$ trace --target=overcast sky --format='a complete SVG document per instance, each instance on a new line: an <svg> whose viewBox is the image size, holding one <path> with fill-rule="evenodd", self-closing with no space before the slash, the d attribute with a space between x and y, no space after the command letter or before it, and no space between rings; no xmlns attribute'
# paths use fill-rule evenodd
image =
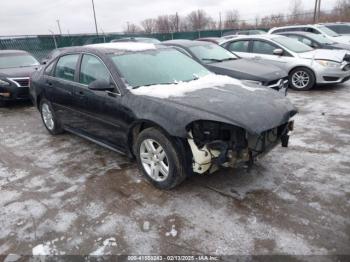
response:
<svg viewBox="0 0 350 262"><path fill-rule="evenodd" d="M277 12L288 14L292 0L95 0L95 5L98 25L98 29L107 32L120 32L125 28L127 22L138 23L144 19L164 14L173 14L177 12L181 15L185 15L198 8L203 9L210 14L213 18L218 20L220 10L223 14L228 10L237 9L240 13L242 19L254 19L256 15L262 16ZM91 0L1 0L0 15L0 35L48 34L50 30L57 32L59 31L55 20L59 19L61 24L62 33L94 33L94 25ZM336 0L322 0L322 8L328 10L332 8ZM314 0L303 0L303 8L310 10L313 8Z"/></svg>

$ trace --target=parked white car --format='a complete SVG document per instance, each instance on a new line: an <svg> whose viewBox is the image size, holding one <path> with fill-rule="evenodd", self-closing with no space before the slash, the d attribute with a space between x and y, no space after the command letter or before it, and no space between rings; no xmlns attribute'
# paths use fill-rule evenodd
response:
<svg viewBox="0 0 350 262"><path fill-rule="evenodd" d="M277 27L270 29L268 33L271 34L287 32L294 31L303 31L321 35L337 43L350 44L350 36L348 35L341 35L332 30L326 26L322 24L316 24L314 25L297 25L291 26Z"/></svg>
<svg viewBox="0 0 350 262"><path fill-rule="evenodd" d="M240 36L222 43L221 46L241 57L251 59L265 63L276 65L287 71L289 76L289 81L290 87L296 90L308 90L312 88L317 84L335 84L344 82L350 79L350 54L343 50L334 50L314 49L294 39L279 35L275 35L265 34L267 35L244 36Z"/></svg>
<svg viewBox="0 0 350 262"><path fill-rule="evenodd" d="M323 25L335 32L341 35L345 35L350 36L350 23L343 23L339 22L341 23L326 23L321 25Z"/></svg>

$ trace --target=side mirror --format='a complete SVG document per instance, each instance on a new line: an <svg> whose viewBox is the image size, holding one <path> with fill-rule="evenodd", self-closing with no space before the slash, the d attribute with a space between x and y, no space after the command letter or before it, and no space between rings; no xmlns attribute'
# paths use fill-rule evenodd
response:
<svg viewBox="0 0 350 262"><path fill-rule="evenodd" d="M92 82L88 85L88 87L89 89L95 91L114 91L115 89L115 85L112 83L108 81L104 80L96 80Z"/></svg>
<svg viewBox="0 0 350 262"><path fill-rule="evenodd" d="M282 56L284 52L283 49L278 48L278 49L273 50L273 54L278 56Z"/></svg>

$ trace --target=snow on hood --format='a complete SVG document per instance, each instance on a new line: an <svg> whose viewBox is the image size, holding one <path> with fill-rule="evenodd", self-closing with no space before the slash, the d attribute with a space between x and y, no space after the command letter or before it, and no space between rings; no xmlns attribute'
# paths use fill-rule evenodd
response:
<svg viewBox="0 0 350 262"><path fill-rule="evenodd" d="M301 58L312 59L319 59L330 60L338 62L343 62L343 60L348 51L344 50L336 50L320 49L316 49L312 51L299 54L299 55Z"/></svg>
<svg viewBox="0 0 350 262"><path fill-rule="evenodd" d="M221 87L227 85L234 85L242 88L252 92L259 91L263 91L266 89L254 85L250 86L245 85L242 81L226 76L211 74L203 77L189 82L182 82L171 84L161 85L161 84L149 86L142 86L135 89L130 89L131 92L136 95L142 95L161 98L178 97L184 96L186 93L190 93L201 89L212 88L216 88Z"/></svg>
<svg viewBox="0 0 350 262"><path fill-rule="evenodd" d="M128 42L122 42L118 43L108 43L98 44L86 45L86 47L99 48L104 48L121 50L132 51L141 51L152 50L156 49L156 46L154 44L148 43Z"/></svg>

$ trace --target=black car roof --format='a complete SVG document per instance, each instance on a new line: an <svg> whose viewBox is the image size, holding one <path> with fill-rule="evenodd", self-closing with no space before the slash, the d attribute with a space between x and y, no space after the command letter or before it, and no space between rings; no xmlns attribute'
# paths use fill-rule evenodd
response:
<svg viewBox="0 0 350 262"><path fill-rule="evenodd" d="M177 45L187 47L200 46L209 45L213 45L213 43L203 41L189 40L183 39L180 39L176 40L171 40L162 42L162 44L169 45Z"/></svg>

